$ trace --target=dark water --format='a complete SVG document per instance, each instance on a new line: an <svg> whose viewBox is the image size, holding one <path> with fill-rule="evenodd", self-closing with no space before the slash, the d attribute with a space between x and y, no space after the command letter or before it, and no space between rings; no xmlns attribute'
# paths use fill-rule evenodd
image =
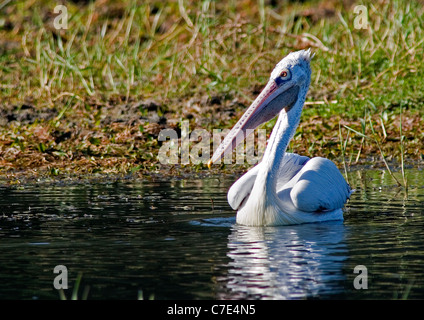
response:
<svg viewBox="0 0 424 320"><path fill-rule="evenodd" d="M232 179L212 179L157 182L129 181L119 183L65 186L31 186L15 188L0 187L0 299L59 299L59 292L53 286L55 265L65 265L68 271L69 289L64 292L70 297L78 274L83 272L79 293L88 288L88 299L137 299L141 289L145 298L164 299L302 299L309 298L332 299L424 299L424 171L410 170L408 174L409 188L408 193L397 187L386 171L358 171L349 173L350 184L357 189L346 207L345 221L294 226L255 228L235 225L235 212L230 210L226 200L227 189L233 183ZM354 280L358 275L365 276L364 269L354 274L354 268L359 265L365 266L367 271L366 289L355 289Z"/></svg>

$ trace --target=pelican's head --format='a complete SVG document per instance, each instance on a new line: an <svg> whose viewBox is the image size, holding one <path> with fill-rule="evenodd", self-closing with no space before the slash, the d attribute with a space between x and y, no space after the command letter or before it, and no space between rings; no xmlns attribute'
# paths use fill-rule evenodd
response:
<svg viewBox="0 0 424 320"><path fill-rule="evenodd" d="M266 122L273 118L280 112L292 113L296 112L296 118L300 117L300 113L303 106L310 82L311 74L310 62L313 56L310 49L290 53L277 64L271 73L270 78L266 86L244 114L218 147L208 165L209 166L223 157L226 153L230 152L261 124Z"/></svg>

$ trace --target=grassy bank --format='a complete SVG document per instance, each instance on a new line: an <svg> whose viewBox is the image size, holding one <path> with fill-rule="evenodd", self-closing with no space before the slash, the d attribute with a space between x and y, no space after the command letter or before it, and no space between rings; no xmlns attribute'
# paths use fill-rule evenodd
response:
<svg viewBox="0 0 424 320"><path fill-rule="evenodd" d="M2 1L0 9L0 175L12 178L19 175L36 176L56 176L101 173L187 173L206 170L206 166L163 166L156 159L161 142L157 139L161 129L170 128L180 132L181 119L190 120L190 129L202 128L208 130L231 127L265 84L274 65L290 51L312 47L315 54L311 87L300 126L290 146L291 151L310 156L325 156L335 160L341 168L361 163L387 163L398 166L404 163L421 163L424 158L424 124L422 119L424 102L424 35L423 6L421 2L390 1L339 2L306 1L302 3L252 0L223 2L178 0L166 3L157 1L70 1L65 3L68 15L67 28L59 30L54 26L56 1ZM364 29L355 29L355 8L359 3L367 9L368 26ZM227 165L225 169L229 171L244 167ZM270 134L272 121L264 126Z"/></svg>

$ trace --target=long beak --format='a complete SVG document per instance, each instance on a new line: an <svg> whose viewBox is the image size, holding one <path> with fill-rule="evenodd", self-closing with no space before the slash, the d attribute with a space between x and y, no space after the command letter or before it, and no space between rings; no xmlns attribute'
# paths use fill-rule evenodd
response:
<svg viewBox="0 0 424 320"><path fill-rule="evenodd" d="M284 91L278 90L279 89L275 81L270 80L262 91L232 129L215 151L212 158L208 163L208 167L210 168L212 164L221 159L229 152L230 152L247 137L245 132L249 135L260 125L272 119L284 108L288 111L293 105L297 99L299 87L295 85L290 87Z"/></svg>

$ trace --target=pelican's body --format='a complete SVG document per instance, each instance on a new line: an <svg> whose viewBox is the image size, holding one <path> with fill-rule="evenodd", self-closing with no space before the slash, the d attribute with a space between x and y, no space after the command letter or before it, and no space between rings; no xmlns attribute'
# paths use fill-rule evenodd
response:
<svg viewBox="0 0 424 320"><path fill-rule="evenodd" d="M310 67L311 53L303 50L290 54L277 65L271 74L270 80L262 92L230 132L215 152L210 162L215 162L233 149L240 141L247 129L254 129L262 123L269 120L279 112L279 116L267 145L262 161L235 182L228 192L228 201L232 208L237 210L237 223L252 226L267 226L295 224L333 220L343 220L342 208L351 194L351 189L334 163L327 159L318 157L312 159L285 151L297 128L307 92L309 88L311 71Z"/></svg>

